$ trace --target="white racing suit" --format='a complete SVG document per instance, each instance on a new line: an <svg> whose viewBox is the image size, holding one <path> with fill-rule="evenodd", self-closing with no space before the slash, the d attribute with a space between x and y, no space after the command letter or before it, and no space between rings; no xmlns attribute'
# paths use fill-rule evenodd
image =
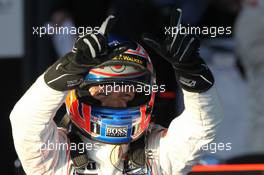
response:
<svg viewBox="0 0 264 175"><path fill-rule="evenodd" d="M51 174L58 175L70 175L77 174L73 167L69 154L69 147L65 149L53 145L66 144L70 141L62 129L58 129L53 119L56 112L63 102L67 93L54 90L47 86L42 75L38 79L17 103L11 113L10 117L15 147L20 160L25 171L29 175ZM213 87L204 93L192 93L184 91L185 111L178 117L173 120L167 130L157 125L153 125L151 132L146 141L149 149L152 150L153 159L149 160L150 169L149 174L158 175L183 175L188 173L199 157L202 152L202 146L212 141L216 135L216 131L222 119L222 114L215 88ZM83 142L92 144L94 148L88 150L89 157L96 162L96 169L92 170L85 169L82 174L114 175L122 175L123 160L122 155L120 157L120 149L124 154L130 147L126 145L121 145L115 146L119 149L114 149L114 145L100 143L83 138ZM54 147L47 147L52 144ZM137 171L133 174L140 174Z"/></svg>

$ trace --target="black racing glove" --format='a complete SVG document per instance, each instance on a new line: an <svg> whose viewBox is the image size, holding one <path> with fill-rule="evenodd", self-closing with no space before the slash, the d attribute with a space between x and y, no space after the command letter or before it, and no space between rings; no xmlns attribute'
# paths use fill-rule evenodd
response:
<svg viewBox="0 0 264 175"><path fill-rule="evenodd" d="M175 71L177 81L181 84L182 88L188 91L193 92L204 92L208 90L214 83L214 79L212 73L204 62L199 55L199 51L200 43L199 39L195 36L191 34L182 34L178 31L176 34L172 36L168 34L166 38L162 43L158 42L149 35L145 33L142 38L145 43L154 50L161 56L171 63ZM179 28L181 20L181 9L176 9L172 11L171 20L171 26L176 26L179 31Z"/></svg>
<svg viewBox="0 0 264 175"><path fill-rule="evenodd" d="M98 33L87 34L77 39L73 47L72 51L61 58L57 61L50 67L46 71L44 74L44 79L47 85L54 89L59 91L63 91L73 89L77 87L83 81L83 77L88 73L90 69L101 64L106 61L112 58L116 55L118 55L126 50L126 48L121 46L118 48L108 48L107 36L112 26L115 21L115 17L111 15L103 22L100 28Z"/></svg>

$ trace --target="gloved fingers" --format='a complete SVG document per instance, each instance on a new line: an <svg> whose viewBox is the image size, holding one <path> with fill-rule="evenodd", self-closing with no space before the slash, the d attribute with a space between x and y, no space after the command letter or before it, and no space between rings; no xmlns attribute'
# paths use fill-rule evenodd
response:
<svg viewBox="0 0 264 175"><path fill-rule="evenodd" d="M172 63L172 59L168 52L166 50L166 44L164 41L163 45L160 45L158 41L156 40L158 39L154 39L154 37L149 34L144 34L142 37L142 39L146 45L147 45L151 48L159 55L170 63Z"/></svg>
<svg viewBox="0 0 264 175"><path fill-rule="evenodd" d="M72 50L72 52L76 53L77 52L82 52L84 56L88 58L90 57L95 58L99 55L106 52L107 50L107 43L106 34L109 32L113 25L116 20L116 18L112 15L111 15L106 18L106 19L102 24L99 30L99 33L95 34L96 33L88 34L87 34L77 39Z"/></svg>
<svg viewBox="0 0 264 175"><path fill-rule="evenodd" d="M181 9L174 8L171 13L170 22L170 27L176 27L176 35L175 33L172 37L170 34L167 35L166 40L171 40L171 45L173 45L176 40L176 39L178 35L181 23L182 13ZM169 49L171 49L170 47Z"/></svg>
<svg viewBox="0 0 264 175"><path fill-rule="evenodd" d="M175 37L175 41L174 39L173 42L170 43L170 41L167 45L167 46L166 50L172 55L178 55L179 52L183 41L186 36L187 35L178 35L176 39Z"/></svg>
<svg viewBox="0 0 264 175"><path fill-rule="evenodd" d="M82 37L78 37L75 42L73 46L72 51L73 53L77 53L78 49L76 46L76 45Z"/></svg>
<svg viewBox="0 0 264 175"><path fill-rule="evenodd" d="M89 35L91 36L91 42L93 42L93 45L97 50L96 49L97 53L96 51L97 54L105 52L105 51L107 47L107 40L103 35L99 34L93 34Z"/></svg>
<svg viewBox="0 0 264 175"><path fill-rule="evenodd" d="M101 53L105 52L106 48L107 48L106 39L103 35L99 34L88 34L83 37L79 38L74 46L75 47L77 52L83 52L84 56L89 57L95 58L97 56Z"/></svg>
<svg viewBox="0 0 264 175"><path fill-rule="evenodd" d="M116 18L114 15L109 15L102 24L99 30L99 34L100 32L101 34L106 36L108 33L109 35L109 33L117 19Z"/></svg>
<svg viewBox="0 0 264 175"><path fill-rule="evenodd" d="M192 60L191 60L194 56L195 53L198 53L200 45L200 42L198 38L194 35L185 35L185 36L182 41L180 46L179 47L179 51L173 55L174 59L176 57L178 58L177 62L185 63L188 62L192 62Z"/></svg>
<svg viewBox="0 0 264 175"><path fill-rule="evenodd" d="M106 19L102 24L99 30L99 33L97 34L93 33L91 34L89 33L83 36L78 38L75 43L73 47L72 52L75 53L79 50L83 51L84 52L91 52L90 55L94 58L100 53L104 53L107 47L107 43L106 36L110 31L116 19L113 15L111 15L106 18ZM89 54L85 53L84 54L84 55L89 56Z"/></svg>
<svg viewBox="0 0 264 175"><path fill-rule="evenodd" d="M172 11L170 19L170 25L173 27L180 27L182 15L182 10L177 8L174 8Z"/></svg>

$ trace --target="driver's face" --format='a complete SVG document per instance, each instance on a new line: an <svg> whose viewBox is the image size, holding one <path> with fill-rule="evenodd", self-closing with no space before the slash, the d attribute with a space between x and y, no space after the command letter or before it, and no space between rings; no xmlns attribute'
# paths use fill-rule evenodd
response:
<svg viewBox="0 0 264 175"><path fill-rule="evenodd" d="M102 87L98 85L99 86L93 86L89 88L89 91L91 95L94 99L98 100L101 102L102 106L109 107L127 107L127 103L133 99L136 93L128 91L122 92L106 92Z"/></svg>

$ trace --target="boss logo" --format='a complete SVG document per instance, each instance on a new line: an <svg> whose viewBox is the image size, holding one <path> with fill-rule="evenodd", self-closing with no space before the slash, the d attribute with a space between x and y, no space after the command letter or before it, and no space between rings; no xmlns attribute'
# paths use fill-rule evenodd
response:
<svg viewBox="0 0 264 175"><path fill-rule="evenodd" d="M127 127L107 127L106 130L106 136L113 137L127 137Z"/></svg>

